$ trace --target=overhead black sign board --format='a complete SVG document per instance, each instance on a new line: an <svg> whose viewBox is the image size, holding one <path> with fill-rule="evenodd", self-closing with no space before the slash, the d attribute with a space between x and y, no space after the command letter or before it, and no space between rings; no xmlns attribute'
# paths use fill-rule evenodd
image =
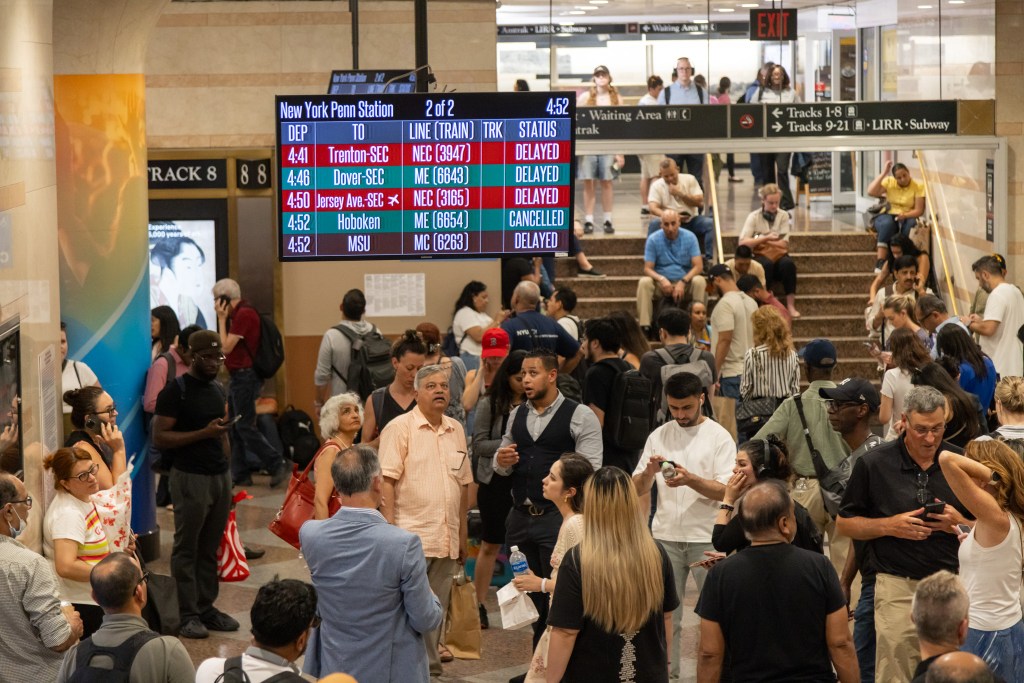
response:
<svg viewBox="0 0 1024 683"><path fill-rule="evenodd" d="M763 105L742 104L729 106L731 138L763 138L765 133L765 110Z"/></svg>
<svg viewBox="0 0 1024 683"><path fill-rule="evenodd" d="M624 34L669 35L713 33L746 34L748 26L746 22L693 22L673 23L657 22L618 24L578 24L503 25L497 27L499 36L571 35ZM795 28L795 13L792 20Z"/></svg>
<svg viewBox="0 0 1024 683"><path fill-rule="evenodd" d="M240 189L253 190L271 188L271 159L236 159L236 187Z"/></svg>
<svg viewBox="0 0 1024 683"><path fill-rule="evenodd" d="M723 106L690 106L577 107L575 132L577 140L621 139L625 140L719 138L728 138L728 123Z"/></svg>
<svg viewBox="0 0 1024 683"><path fill-rule="evenodd" d="M797 39L797 12L792 9L751 9L750 14L749 39L755 41L791 41Z"/></svg>
<svg viewBox="0 0 1024 683"><path fill-rule="evenodd" d="M767 138L895 135L955 135L958 130L957 102L952 100L939 101L814 103L766 104Z"/></svg>
<svg viewBox="0 0 1024 683"><path fill-rule="evenodd" d="M150 190L163 189L221 189L227 187L226 159L203 159L157 160L149 159L148 164L148 186Z"/></svg>

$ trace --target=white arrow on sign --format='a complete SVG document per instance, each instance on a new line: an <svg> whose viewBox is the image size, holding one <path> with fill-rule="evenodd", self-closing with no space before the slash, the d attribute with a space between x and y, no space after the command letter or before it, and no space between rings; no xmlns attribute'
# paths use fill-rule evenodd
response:
<svg viewBox="0 0 1024 683"><path fill-rule="evenodd" d="M646 32L650 32L652 27L648 24L644 24L642 28L643 31Z"/></svg>
<svg viewBox="0 0 1024 683"><path fill-rule="evenodd" d="M773 129L776 133L777 132L781 131L783 127L781 123L777 122L776 121L773 125Z"/></svg>
<svg viewBox="0 0 1024 683"><path fill-rule="evenodd" d="M784 112L780 108L776 107L776 108L772 110L772 114L775 118L779 118Z"/></svg>

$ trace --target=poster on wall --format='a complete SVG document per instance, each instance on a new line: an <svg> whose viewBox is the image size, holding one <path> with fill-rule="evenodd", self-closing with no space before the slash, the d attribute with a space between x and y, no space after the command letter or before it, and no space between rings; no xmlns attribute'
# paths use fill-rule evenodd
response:
<svg viewBox="0 0 1024 683"><path fill-rule="evenodd" d="M215 331L217 324L212 289L217 277L216 250L216 224L214 220L169 220L150 222L149 227L150 282L150 309L163 305L170 306L175 312L182 328L194 324Z"/></svg>

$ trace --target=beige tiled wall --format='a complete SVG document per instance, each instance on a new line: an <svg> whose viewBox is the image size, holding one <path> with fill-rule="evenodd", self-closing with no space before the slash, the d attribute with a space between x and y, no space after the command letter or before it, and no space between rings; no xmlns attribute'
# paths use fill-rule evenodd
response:
<svg viewBox="0 0 1024 683"><path fill-rule="evenodd" d="M1009 177L1006 185L1008 196L1008 224L1010 232L1007 253L1010 278L1020 284L1024 279L1024 43L1019 39L1024 31L1024 4L1019 0L996 0L996 57L995 74L997 98L996 103L996 134L1007 137L1009 145Z"/></svg>
<svg viewBox="0 0 1024 683"><path fill-rule="evenodd" d="M325 93L331 70L351 68L351 17L344 2L220 2L216 3L172 3L164 10L149 45L146 62L148 139L150 148L271 147L274 143L272 98L278 94ZM428 9L429 60L440 86L461 91L495 91L496 29L494 6L486 3L430 1ZM413 2L361 2L360 7L360 68L410 68L414 67Z"/></svg>

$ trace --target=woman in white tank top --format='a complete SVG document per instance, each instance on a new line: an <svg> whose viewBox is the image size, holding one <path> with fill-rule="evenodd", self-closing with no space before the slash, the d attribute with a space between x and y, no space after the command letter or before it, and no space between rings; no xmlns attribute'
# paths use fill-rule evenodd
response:
<svg viewBox="0 0 1024 683"><path fill-rule="evenodd" d="M983 658L994 672L1008 681L1024 681L1024 626L1020 599L1021 577L1023 565L1021 518L1024 514L1024 463L1016 453L1001 442L987 439L968 442L964 457L944 450L938 458L947 482L957 497L978 520L973 529L964 536L959 551L960 575L970 597L969 628L967 638L962 649Z"/></svg>

